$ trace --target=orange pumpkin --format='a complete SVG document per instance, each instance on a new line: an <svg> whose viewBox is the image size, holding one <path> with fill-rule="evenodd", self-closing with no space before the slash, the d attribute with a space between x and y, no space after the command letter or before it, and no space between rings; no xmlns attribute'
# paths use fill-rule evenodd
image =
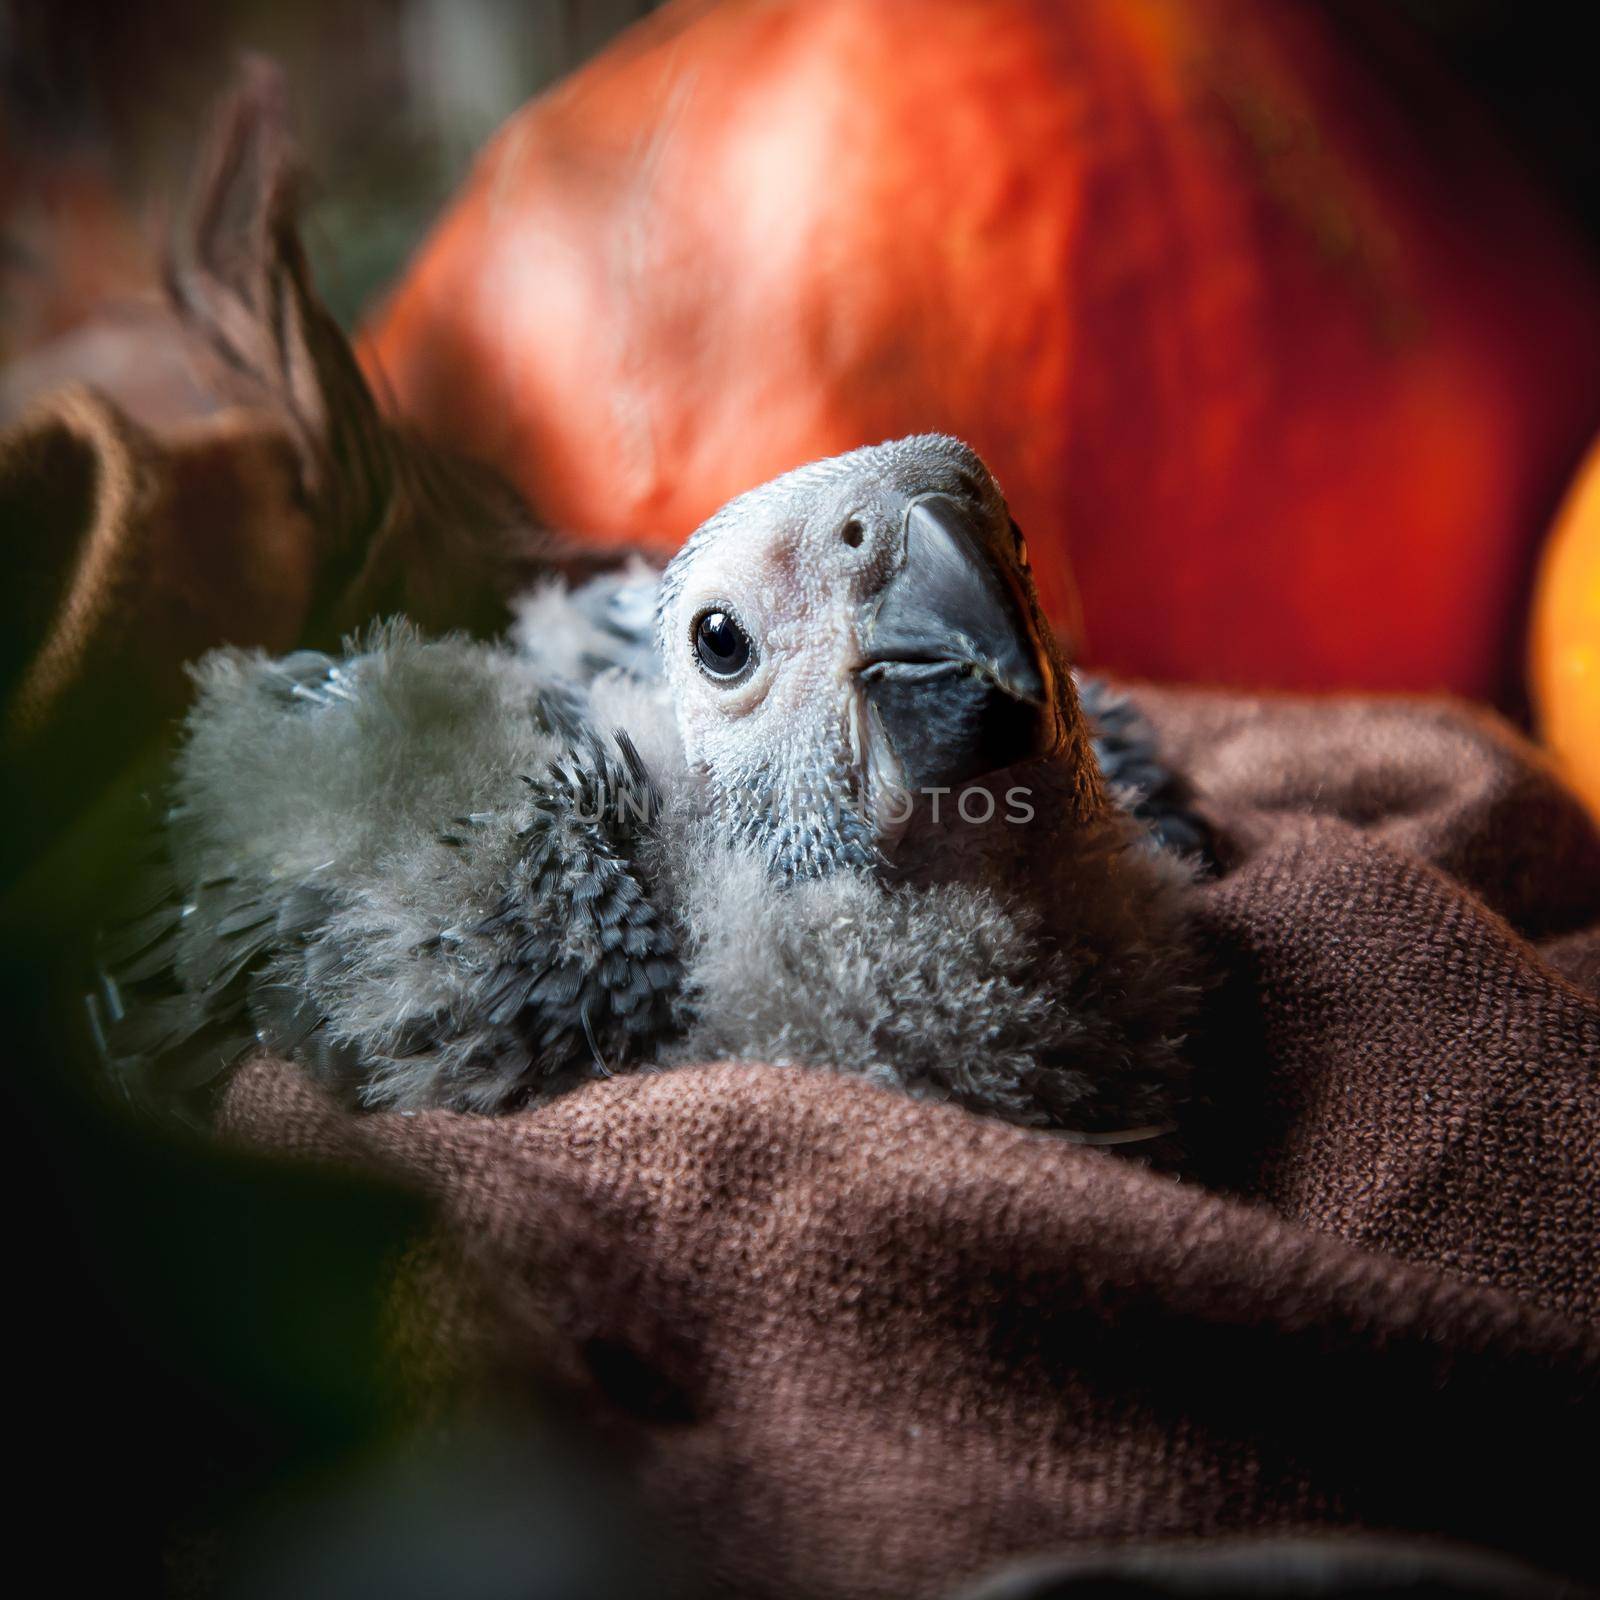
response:
<svg viewBox="0 0 1600 1600"><path fill-rule="evenodd" d="M369 332L364 358L397 404L431 434L508 472L555 525L669 548L728 495L802 460L918 429L968 437L994 465L1028 537L1047 605L1070 616L1069 550L1083 600L1086 659L1127 673L1303 687L1365 685L1496 694L1509 685L1535 534L1597 413L1600 337L1595 278L1444 91L1414 74L1401 109L1346 55L1318 10L1260 0L728 0L670 7L503 128Z"/></svg>
<svg viewBox="0 0 1600 1600"><path fill-rule="evenodd" d="M1540 567L1534 603L1530 647L1530 681L1542 735L1555 754L1570 783L1600 817L1600 448L1597 444L1585 462L1557 519Z"/></svg>

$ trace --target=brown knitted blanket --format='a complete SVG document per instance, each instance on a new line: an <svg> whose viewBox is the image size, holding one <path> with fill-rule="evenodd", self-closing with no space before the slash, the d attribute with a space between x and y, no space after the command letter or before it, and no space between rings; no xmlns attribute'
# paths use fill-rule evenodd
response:
<svg viewBox="0 0 1600 1600"><path fill-rule="evenodd" d="M1166 1536L1349 1527L1446 1534L1594 1577L1592 1441L1600 1348L1600 839L1531 750L1486 713L1424 702L1255 700L1215 693L1147 690L1139 696L1199 786L1220 834L1224 869L1203 898L1222 977L1194 1046L1206 1099L1190 1120L1179 1177L821 1074L729 1064L599 1084L545 1110L508 1118L346 1116L320 1099L292 1069L263 1061L241 1073L223 1110L229 1132L252 1143L400 1172L439 1196L448 1225L425 1269L404 1274L410 1351L426 1364L490 1352L566 1378L631 1440L641 1486L739 1594L931 1596L1013 1554ZM327 509L297 510L294 436L273 412L226 413L156 441L105 401L79 395L0 440L0 499L13 578L0 772L26 820L7 835L24 853L182 700L182 659L222 637L285 648L341 570ZM420 502L391 488L381 522L404 608L428 563L407 556L436 523L397 512ZM365 575L330 615L378 603Z"/></svg>
<svg viewBox="0 0 1600 1600"><path fill-rule="evenodd" d="M1173 752L1191 767L1224 840L1225 870L1204 893L1209 934L1226 973L1195 1046L1208 1096L1179 1177L821 1073L733 1063L605 1082L522 1116L351 1116L332 1107L291 1067L262 1060L235 1079L223 1115L231 1135L308 1156L397 1170L440 1197L449 1223L433 1268L407 1275L413 1335L431 1357L485 1339L578 1379L598 1412L628 1419L643 1488L738 1594L827 1596L932 1595L1012 1554L1105 1541L1337 1527L1447 1534L1594 1577L1592 1437L1600 1423L1600 841L1584 816L1503 724L1458 706L1412 702L1260 700L1197 691L1144 695ZM437 1261L478 1268L491 1293L463 1313L459 1277Z"/></svg>
<svg viewBox="0 0 1600 1600"><path fill-rule="evenodd" d="M223 1111L231 1135L264 1146L396 1171L439 1196L448 1223L425 1268L404 1273L409 1350L427 1365L491 1353L567 1379L630 1439L642 1488L739 1594L931 1596L1013 1554L1168 1536L1346 1527L1447 1534L1591 1577L1600 1282L1600 838L1531 750L1488 714L1425 702L1256 700L1217 693L1145 690L1139 697L1199 786L1220 834L1224 869L1203 895L1221 980L1194 1046L1206 1099L1189 1121L1184 1169L1175 1176L823 1074L727 1064L600 1084L541 1111L505 1118L347 1116L321 1100L291 1068L263 1061L239 1074ZM306 630L305 596L327 586L326 527L294 510L291 435L261 413L223 415L157 445L104 402L80 396L0 441L0 488L14 577L3 757L8 789L54 823L83 780L180 703L182 657L222 636L281 647ZM281 552L293 604L263 605L255 549Z"/></svg>

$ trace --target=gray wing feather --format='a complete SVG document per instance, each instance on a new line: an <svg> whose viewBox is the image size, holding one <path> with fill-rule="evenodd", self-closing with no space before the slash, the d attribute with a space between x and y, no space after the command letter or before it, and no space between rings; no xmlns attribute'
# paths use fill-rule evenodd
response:
<svg viewBox="0 0 1600 1600"><path fill-rule="evenodd" d="M307 938L325 911L325 904L303 886L276 905L264 904L251 887L228 877L183 889L170 872L147 879L146 896L159 876L166 884L158 907L107 927L98 941L96 982L87 999L92 1033L115 1080L135 1101L173 1107L207 1086L255 1046L279 1046L280 1035L268 1027L259 978L270 957Z"/></svg>
<svg viewBox="0 0 1600 1600"><path fill-rule="evenodd" d="M1106 781L1131 814L1144 823L1160 844L1209 866L1214 865L1214 842L1211 829L1195 806L1193 791L1181 772L1163 757L1155 730L1130 697L1098 678L1078 674L1076 683L1082 707L1090 722L1092 746Z"/></svg>
<svg viewBox="0 0 1600 1600"><path fill-rule="evenodd" d="M637 559L619 571L602 574L569 591L550 585L532 591L520 601L514 634L524 653L561 679L586 684L603 672L620 671L641 682L653 682L662 676L654 638L656 608L660 585L660 572Z"/></svg>
<svg viewBox="0 0 1600 1600"><path fill-rule="evenodd" d="M673 931L638 860L660 816L661 798L627 736L604 738L587 721L586 689L509 650L388 628L346 660L304 651L274 661L231 653L207 663L178 763L160 853L102 937L89 1017L107 1063L132 1094L173 1104L211 1083L243 1055L258 1047L298 1058L323 1080L366 1102L490 1108L639 1057L669 1022L679 971ZM574 625L608 648L629 636L598 628L580 607Z"/></svg>
<svg viewBox="0 0 1600 1600"><path fill-rule="evenodd" d="M609 749L596 740L586 741L551 764L542 781L528 780L531 816L518 835L522 850L513 888L477 930L499 953L484 994L484 1013L495 1023L516 1029L535 1048L548 1075L590 1067L605 1073L612 1063L636 1059L671 1028L671 1005L683 976L675 931L655 903L637 862L660 817L660 797L630 739L619 733ZM537 913L554 905L565 909L565 920L552 921Z"/></svg>

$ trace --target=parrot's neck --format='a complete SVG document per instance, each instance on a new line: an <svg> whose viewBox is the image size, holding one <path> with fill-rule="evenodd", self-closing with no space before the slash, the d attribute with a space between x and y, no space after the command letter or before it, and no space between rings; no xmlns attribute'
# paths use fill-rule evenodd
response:
<svg viewBox="0 0 1600 1600"><path fill-rule="evenodd" d="M745 768L728 779L709 779L708 800L721 833L760 855L775 878L786 882L822 877L836 871L875 868L882 862L852 769L837 757L788 775L761 768Z"/></svg>

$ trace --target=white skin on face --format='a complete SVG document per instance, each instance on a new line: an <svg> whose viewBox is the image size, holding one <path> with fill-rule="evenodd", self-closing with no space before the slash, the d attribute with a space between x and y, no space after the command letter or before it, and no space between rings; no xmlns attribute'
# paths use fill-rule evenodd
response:
<svg viewBox="0 0 1600 1600"><path fill-rule="evenodd" d="M672 565L657 632L686 754L708 776L719 803L737 808L754 797L817 794L819 786L839 799L863 802L882 843L908 812L898 791L900 771L855 678L864 658L863 635L878 593L904 562L904 514L909 493L978 490L988 510L1004 504L978 457L952 441L930 440L865 452L797 472L733 501L705 525ZM753 643L755 666L736 682L718 681L699 666L693 637L697 620L712 609L734 617Z"/></svg>

